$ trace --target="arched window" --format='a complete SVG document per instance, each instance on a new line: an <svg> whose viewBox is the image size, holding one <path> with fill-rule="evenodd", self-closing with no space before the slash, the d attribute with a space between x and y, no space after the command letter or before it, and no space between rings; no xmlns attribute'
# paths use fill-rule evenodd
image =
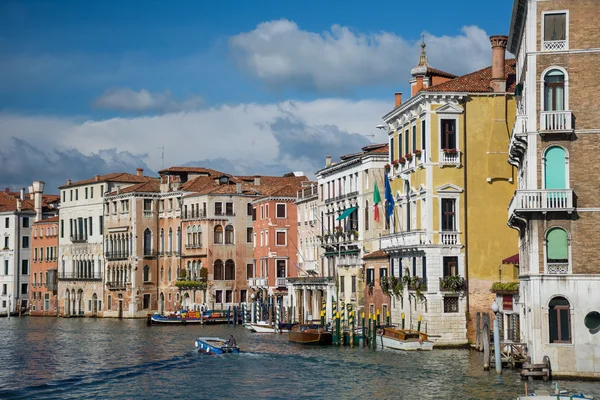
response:
<svg viewBox="0 0 600 400"><path fill-rule="evenodd" d="M233 244L234 242L234 229L232 225L227 225L225 229L225 243L228 244Z"/></svg>
<svg viewBox="0 0 600 400"><path fill-rule="evenodd" d="M176 239L176 251L177 253L181 253L181 227L179 227L177 228Z"/></svg>
<svg viewBox="0 0 600 400"><path fill-rule="evenodd" d="M165 244L164 229L161 229L160 234L160 250L159 250L161 254L164 253L165 249Z"/></svg>
<svg viewBox="0 0 600 400"><path fill-rule="evenodd" d="M223 280L223 264L222 260L218 259L214 262L214 280Z"/></svg>
<svg viewBox="0 0 600 400"><path fill-rule="evenodd" d="M164 267L161 267L160 276L160 280L163 281L164 281Z"/></svg>
<svg viewBox="0 0 600 400"><path fill-rule="evenodd" d="M552 274L567 274L569 271L569 244L567 231L561 228L551 228L546 235L546 251L547 273Z"/></svg>
<svg viewBox="0 0 600 400"><path fill-rule="evenodd" d="M544 111L561 111L565 109L565 77L563 72L557 69L553 69L544 74Z"/></svg>
<svg viewBox="0 0 600 400"><path fill-rule="evenodd" d="M221 225L217 225L214 229L214 243L217 244L223 244L223 228Z"/></svg>
<svg viewBox="0 0 600 400"><path fill-rule="evenodd" d="M225 264L225 280L235 280L235 263L232 259L228 259Z"/></svg>
<svg viewBox="0 0 600 400"><path fill-rule="evenodd" d="M194 260L192 263L191 269L190 270L188 274L188 275L191 279L195 279L196 278L196 274L197 262Z"/></svg>
<svg viewBox="0 0 600 400"><path fill-rule="evenodd" d="M198 227L198 236L197 243L199 247L202 247L202 227L200 224Z"/></svg>
<svg viewBox="0 0 600 400"><path fill-rule="evenodd" d="M144 255L151 255L152 253L152 234L149 228L147 228L144 232L144 244L143 248L144 252Z"/></svg>
<svg viewBox="0 0 600 400"><path fill-rule="evenodd" d="M566 159L566 152L562 147L552 146L545 151L544 158L544 189L565 189L568 187L567 182Z"/></svg>
<svg viewBox="0 0 600 400"><path fill-rule="evenodd" d="M168 239L168 251L171 252L173 251L173 243L172 232L172 228L169 228Z"/></svg>
<svg viewBox="0 0 600 400"><path fill-rule="evenodd" d="M549 339L550 343L571 343L570 310L570 305L568 300L563 297L554 297L549 303Z"/></svg>
<svg viewBox="0 0 600 400"><path fill-rule="evenodd" d="M151 278L150 273L150 267L147 265L145 265L143 271L143 281L145 282L149 282Z"/></svg>
<svg viewBox="0 0 600 400"><path fill-rule="evenodd" d="M189 246L193 243L192 230L192 228L193 227L189 226L186 228L187 238L186 244Z"/></svg>

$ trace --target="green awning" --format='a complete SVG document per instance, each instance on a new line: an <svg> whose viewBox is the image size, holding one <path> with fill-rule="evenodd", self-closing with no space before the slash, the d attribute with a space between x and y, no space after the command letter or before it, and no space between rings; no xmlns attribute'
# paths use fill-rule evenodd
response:
<svg viewBox="0 0 600 400"><path fill-rule="evenodd" d="M348 217L351 213L357 209L357 207L352 207L347 209L336 219L338 220L342 220Z"/></svg>

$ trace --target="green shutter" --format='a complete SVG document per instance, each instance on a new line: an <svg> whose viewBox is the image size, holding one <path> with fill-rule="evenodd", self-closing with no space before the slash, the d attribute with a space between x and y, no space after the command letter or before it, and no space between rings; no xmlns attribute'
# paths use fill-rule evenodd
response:
<svg viewBox="0 0 600 400"><path fill-rule="evenodd" d="M554 228L549 231L547 235L547 259L550 261L568 260L568 240L567 233L565 230L558 228Z"/></svg>
<svg viewBox="0 0 600 400"><path fill-rule="evenodd" d="M564 149L557 147L550 147L545 154L545 189L566 189L566 158Z"/></svg>

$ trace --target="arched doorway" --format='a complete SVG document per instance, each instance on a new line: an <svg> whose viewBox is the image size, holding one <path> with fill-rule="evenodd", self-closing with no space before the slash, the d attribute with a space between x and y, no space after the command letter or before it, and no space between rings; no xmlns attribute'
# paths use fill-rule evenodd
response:
<svg viewBox="0 0 600 400"><path fill-rule="evenodd" d="M185 293L183 297L183 308L185 309L189 309L191 304L190 299L189 293Z"/></svg>
<svg viewBox="0 0 600 400"><path fill-rule="evenodd" d="M77 293L77 307L78 315L84 315L85 308L84 307L85 302L84 301L83 291L84 290L80 289L79 290Z"/></svg>
<svg viewBox="0 0 600 400"><path fill-rule="evenodd" d="M97 315L98 309L98 298L96 293L94 293L92 297L92 313L95 317Z"/></svg>
<svg viewBox="0 0 600 400"><path fill-rule="evenodd" d="M160 314L164 314L164 301L165 301L164 297L164 293L161 292L160 295L159 299L158 312Z"/></svg>
<svg viewBox="0 0 600 400"><path fill-rule="evenodd" d="M65 294L64 302L64 306L63 315L70 315L71 311L71 295L69 290L67 290Z"/></svg>
<svg viewBox="0 0 600 400"><path fill-rule="evenodd" d="M122 318L123 316L123 296L124 295L120 294L118 296L118 318Z"/></svg>

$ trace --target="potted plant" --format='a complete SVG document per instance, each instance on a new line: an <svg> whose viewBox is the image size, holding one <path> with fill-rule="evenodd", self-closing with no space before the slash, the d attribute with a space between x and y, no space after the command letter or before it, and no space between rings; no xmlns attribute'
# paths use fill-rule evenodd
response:
<svg viewBox="0 0 600 400"><path fill-rule="evenodd" d="M392 165L395 169L396 168L400 165L399 164L398 160L394 160L393 162L392 160Z"/></svg>
<svg viewBox="0 0 600 400"><path fill-rule="evenodd" d="M444 153L449 154L456 154L457 152L456 148L444 148L443 151Z"/></svg>
<svg viewBox="0 0 600 400"><path fill-rule="evenodd" d="M342 237L343 239L344 233L342 227L339 227L339 226L335 228L335 236L339 241Z"/></svg>
<svg viewBox="0 0 600 400"><path fill-rule="evenodd" d="M414 155L418 158L420 158L422 154L422 150L418 149L414 151Z"/></svg>
<svg viewBox="0 0 600 400"><path fill-rule="evenodd" d="M411 153L407 153L404 157L410 162L412 160L413 156Z"/></svg>
<svg viewBox="0 0 600 400"><path fill-rule="evenodd" d="M405 164L406 162L406 158L404 157L400 157L399 161L401 165L402 164Z"/></svg>
<svg viewBox="0 0 600 400"><path fill-rule="evenodd" d="M385 164L384 169L386 173L390 172L391 167L390 164Z"/></svg>
<svg viewBox="0 0 600 400"><path fill-rule="evenodd" d="M440 277L440 291L448 291L456 293L466 290L466 282L464 278L460 276L449 276L445 277Z"/></svg>
<svg viewBox="0 0 600 400"><path fill-rule="evenodd" d="M510 294L514 295L519 293L519 282L494 282L491 288L491 292L498 294Z"/></svg>

